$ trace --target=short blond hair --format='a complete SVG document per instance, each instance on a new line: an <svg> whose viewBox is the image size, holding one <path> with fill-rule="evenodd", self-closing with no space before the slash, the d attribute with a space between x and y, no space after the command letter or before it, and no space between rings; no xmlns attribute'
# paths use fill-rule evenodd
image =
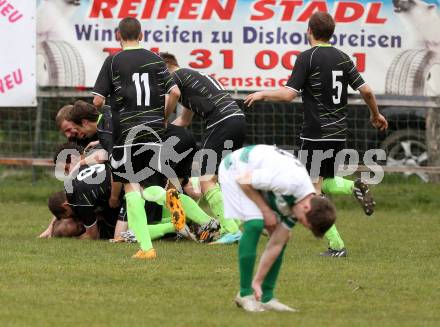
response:
<svg viewBox="0 0 440 327"><path fill-rule="evenodd" d="M59 110L56 116L56 123L59 129L61 128L61 125L64 120L66 120L69 114L73 107L73 105L66 105L59 109Z"/></svg>

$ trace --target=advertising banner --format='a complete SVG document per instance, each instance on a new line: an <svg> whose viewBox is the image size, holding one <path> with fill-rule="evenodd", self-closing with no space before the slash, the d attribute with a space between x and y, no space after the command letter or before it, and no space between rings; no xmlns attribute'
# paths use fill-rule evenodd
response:
<svg viewBox="0 0 440 327"><path fill-rule="evenodd" d="M9 106L36 106L36 6L35 2L27 0L0 0L0 38L1 42L0 61L0 107Z"/></svg>
<svg viewBox="0 0 440 327"><path fill-rule="evenodd" d="M377 93L409 95L436 95L440 93L440 13L437 0L351 1L255 0L156 0L39 0L38 5L39 85L78 86L92 87L105 57L120 50L120 46L116 38L116 29L119 21L127 15L141 20L143 37L142 46L153 51L164 51L176 54L181 67L191 67L216 78L226 89L244 91L278 88L287 81L298 54L309 48L306 32L308 19L317 10L330 12L337 24L331 43L351 56L366 80Z"/></svg>

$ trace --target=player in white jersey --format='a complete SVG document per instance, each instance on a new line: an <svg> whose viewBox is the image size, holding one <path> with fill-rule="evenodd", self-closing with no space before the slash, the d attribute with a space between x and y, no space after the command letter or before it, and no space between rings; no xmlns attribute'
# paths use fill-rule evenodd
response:
<svg viewBox="0 0 440 327"><path fill-rule="evenodd" d="M295 310L274 299L273 292L281 265L285 246L289 238L291 230L297 221L311 230L316 237L322 237L334 222L336 217L335 208L328 199L315 195L315 189L305 168L294 156L287 152L273 146L263 145L252 145L235 151L224 158L219 167L219 181L223 192L225 217L239 217L243 223L243 235L239 243L240 291L235 300L236 304L245 310L254 312L267 310L284 311L291 311ZM255 264L257 245L264 227L270 233L270 239L266 249L261 258L258 270L252 283L252 276Z"/></svg>

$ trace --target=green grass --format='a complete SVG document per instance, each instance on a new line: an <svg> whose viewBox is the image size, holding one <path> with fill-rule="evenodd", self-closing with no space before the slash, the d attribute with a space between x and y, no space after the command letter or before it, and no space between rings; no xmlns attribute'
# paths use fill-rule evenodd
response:
<svg viewBox="0 0 440 327"><path fill-rule="evenodd" d="M236 308L232 301L237 291L236 246L213 247L184 242L179 243L160 241L155 243L159 257L150 263L131 260L130 256L137 250L136 245L112 244L105 242L91 242L63 239L39 240L34 237L46 227L49 217L45 204L48 194L61 187L58 181L40 180L32 187L27 179L21 180L4 178L0 180L0 249L0 314L1 326L252 326L438 326L440 318L440 299L439 295L440 241L439 233L440 219L440 186L392 177L373 189L378 201L377 212L372 218L364 217L352 198L336 198L338 210L338 228L349 250L349 257L344 259L322 258L316 255L326 247L325 242L316 240L302 227L296 227L286 253L276 294L284 302L302 311L294 314L263 313L259 314L248 314Z"/></svg>

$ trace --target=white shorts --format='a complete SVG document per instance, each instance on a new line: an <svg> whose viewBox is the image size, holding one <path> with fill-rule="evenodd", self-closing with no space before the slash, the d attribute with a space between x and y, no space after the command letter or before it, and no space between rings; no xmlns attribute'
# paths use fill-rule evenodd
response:
<svg viewBox="0 0 440 327"><path fill-rule="evenodd" d="M247 167L246 163L233 165L227 170L223 161L219 168L219 181L223 195L224 209L224 215L226 219L235 219L237 218L244 222L257 219L263 219L263 216L260 210L254 202L246 196L236 180L236 177L247 171Z"/></svg>

